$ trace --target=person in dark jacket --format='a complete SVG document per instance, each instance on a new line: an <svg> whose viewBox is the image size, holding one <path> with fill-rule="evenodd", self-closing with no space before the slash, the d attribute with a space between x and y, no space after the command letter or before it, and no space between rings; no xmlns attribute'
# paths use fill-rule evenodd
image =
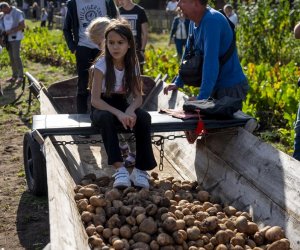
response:
<svg viewBox="0 0 300 250"><path fill-rule="evenodd" d="M91 21L98 17L105 16L112 18L118 18L118 10L113 0L69 0L67 3L67 11L63 31L68 47L72 53L75 53L78 78L77 91L77 113L87 113L88 109L87 103L89 94L88 87L88 80L89 76L88 71L95 59L99 53L99 49L97 45L90 41L85 32Z"/></svg>
<svg viewBox="0 0 300 250"><path fill-rule="evenodd" d="M174 39L175 44L178 58L181 59L183 52L183 47L184 49L186 43L189 30L189 23L190 23L189 19L186 19L179 8L177 8L177 12L178 14L174 19L172 25L169 44L170 45L172 40Z"/></svg>

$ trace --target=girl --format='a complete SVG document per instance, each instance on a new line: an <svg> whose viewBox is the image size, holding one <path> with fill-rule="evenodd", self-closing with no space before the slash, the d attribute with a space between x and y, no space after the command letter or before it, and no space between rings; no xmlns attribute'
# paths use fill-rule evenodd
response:
<svg viewBox="0 0 300 250"><path fill-rule="evenodd" d="M105 30L105 47L102 53L95 63L91 97L92 110L91 117L93 125L100 129L105 148L108 156L108 164L114 166L116 170L114 177L115 178L113 186L119 188L123 188L131 186L131 180L136 187L149 188L149 176L146 170L152 170L157 165L153 154L150 134L151 116L145 111L139 108L142 103L142 85L138 68L134 38L129 25L125 20L112 20ZM134 132L136 139L136 162L135 167L130 175L124 165L119 145L117 130L121 125L126 130L130 130ZM128 99L133 100L129 104ZM127 97L132 96L132 98Z"/></svg>

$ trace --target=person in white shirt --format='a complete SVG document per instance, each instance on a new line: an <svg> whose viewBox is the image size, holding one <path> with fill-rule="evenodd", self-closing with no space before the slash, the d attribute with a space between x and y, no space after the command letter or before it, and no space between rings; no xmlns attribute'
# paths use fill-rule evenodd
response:
<svg viewBox="0 0 300 250"><path fill-rule="evenodd" d="M6 48L8 49L10 60L12 71L12 77L6 81L14 83L23 83L23 66L22 61L20 55L20 51L21 41L24 36L23 32L25 25L24 13L20 10L14 6L10 6L7 2L0 2L0 12L4 12L0 20L0 26L2 26L7 37L7 41Z"/></svg>
<svg viewBox="0 0 300 250"><path fill-rule="evenodd" d="M235 13L231 4L226 4L223 9L224 12L230 21L236 26L238 22L238 18L236 13Z"/></svg>

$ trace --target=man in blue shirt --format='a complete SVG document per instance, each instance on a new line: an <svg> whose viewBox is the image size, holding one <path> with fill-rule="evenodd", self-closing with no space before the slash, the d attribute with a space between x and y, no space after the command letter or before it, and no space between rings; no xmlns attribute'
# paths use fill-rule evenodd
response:
<svg viewBox="0 0 300 250"><path fill-rule="evenodd" d="M198 100L211 98L219 99L225 96L229 96L239 98L241 99L240 108L242 107L242 102L245 98L249 88L247 79L242 70L239 60L236 48L228 60L221 66L219 59L226 53L230 46L234 36L234 32L225 16L221 13L212 8L207 5L208 0L180 0L178 4L186 18L190 19L189 34L194 36L194 45L198 53L202 53L204 56L202 75L202 82L199 82L200 91L198 95L189 99L192 100L198 99ZM176 90L184 85L182 80L179 75L173 84L168 85L164 89L165 95L169 91ZM190 39L187 40L187 48L189 47Z"/></svg>

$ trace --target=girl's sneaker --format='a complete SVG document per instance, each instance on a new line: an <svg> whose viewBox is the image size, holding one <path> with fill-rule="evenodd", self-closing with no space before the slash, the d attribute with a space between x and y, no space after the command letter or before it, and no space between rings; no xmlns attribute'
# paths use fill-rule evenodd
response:
<svg viewBox="0 0 300 250"><path fill-rule="evenodd" d="M135 161L136 155L132 153L128 153L128 155L126 159L125 160L125 166L126 168L131 167L133 167L135 165Z"/></svg>
<svg viewBox="0 0 300 250"><path fill-rule="evenodd" d="M135 186L143 188L149 189L149 179L150 179L149 175L146 171L140 170L136 168L134 168L130 176L130 180L132 181Z"/></svg>
<svg viewBox="0 0 300 250"><path fill-rule="evenodd" d="M113 187L116 188L126 188L131 186L131 184L128 170L123 166L119 168L113 176L115 180L114 179Z"/></svg>

